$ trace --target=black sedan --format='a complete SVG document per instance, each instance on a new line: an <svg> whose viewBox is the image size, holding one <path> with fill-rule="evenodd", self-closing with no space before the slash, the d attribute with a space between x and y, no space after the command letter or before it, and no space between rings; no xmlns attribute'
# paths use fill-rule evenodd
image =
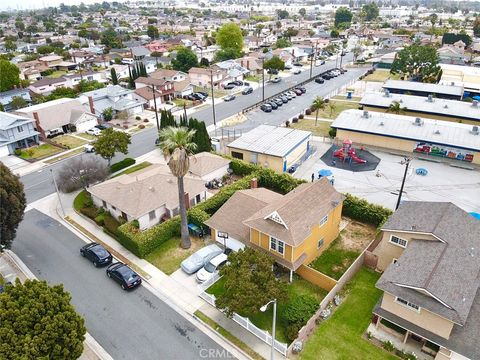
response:
<svg viewBox="0 0 480 360"><path fill-rule="evenodd" d="M112 262L112 256L103 246L99 244L94 242L83 246L80 250L80 254L88 259L93 262L94 266L97 267L108 265Z"/></svg>
<svg viewBox="0 0 480 360"><path fill-rule="evenodd" d="M104 130L108 128L110 128L113 126L107 123L103 123L105 124L100 124L95 126L95 128L98 128L100 130Z"/></svg>
<svg viewBox="0 0 480 360"><path fill-rule="evenodd" d="M315 82L319 84L322 84L326 81L320 77L316 78L315 77Z"/></svg>
<svg viewBox="0 0 480 360"><path fill-rule="evenodd" d="M133 289L135 287L140 285L142 281L139 275L134 271L126 265L120 262L112 264L106 269L107 276L111 278L115 281L120 284L123 290Z"/></svg>

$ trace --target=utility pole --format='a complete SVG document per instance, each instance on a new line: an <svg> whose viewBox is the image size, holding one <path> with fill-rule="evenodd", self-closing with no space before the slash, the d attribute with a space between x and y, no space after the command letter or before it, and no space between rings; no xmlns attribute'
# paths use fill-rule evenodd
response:
<svg viewBox="0 0 480 360"><path fill-rule="evenodd" d="M310 62L310 68L309 79L313 78L312 77L313 66L314 54L314 47L312 44L312 52Z"/></svg>
<svg viewBox="0 0 480 360"><path fill-rule="evenodd" d="M62 211L64 218L66 215L61 198L58 187L52 168L51 170L50 168L50 172L52 176L54 184L59 201Z"/></svg>
<svg viewBox="0 0 480 360"><path fill-rule="evenodd" d="M215 131L215 136L217 136L216 118L215 109L214 93L213 74L213 69L210 68L211 89L212 99L212 106L213 116L213 120Z"/></svg>
<svg viewBox="0 0 480 360"><path fill-rule="evenodd" d="M263 56L261 57L262 61L262 102L266 101L265 100L265 67L264 69L265 56Z"/></svg>
<svg viewBox="0 0 480 360"><path fill-rule="evenodd" d="M153 83L151 86L154 102L155 113L156 119L157 129L159 132L160 128L158 116L157 107L155 92L155 89Z"/></svg>
<svg viewBox="0 0 480 360"><path fill-rule="evenodd" d="M395 209L396 211L400 205L401 200L403 192L405 182L411 158L408 157L404 157L404 161L401 162L401 163L406 165L405 167L405 171L403 177L401 186L400 191L398 197L397 203Z"/></svg>

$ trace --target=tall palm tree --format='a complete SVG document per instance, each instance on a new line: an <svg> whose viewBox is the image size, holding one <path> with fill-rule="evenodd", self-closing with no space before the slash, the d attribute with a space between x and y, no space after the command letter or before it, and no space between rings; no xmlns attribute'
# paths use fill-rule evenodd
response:
<svg viewBox="0 0 480 360"><path fill-rule="evenodd" d="M329 109L330 113L330 118L333 118L333 115L337 107L336 103L331 101L329 101L328 104Z"/></svg>
<svg viewBox="0 0 480 360"><path fill-rule="evenodd" d="M402 107L399 101L393 101L390 105L386 112L390 113L401 114L405 113L407 109L406 107Z"/></svg>
<svg viewBox="0 0 480 360"><path fill-rule="evenodd" d="M184 177L189 170L190 162L189 156L193 154L196 149L197 145L191 141L196 131L183 127L166 127L159 131L160 146L172 174L177 177L179 204L179 209L181 220L181 247L187 249L191 247L191 242L189 236L187 222L187 216L185 202Z"/></svg>
<svg viewBox="0 0 480 360"><path fill-rule="evenodd" d="M319 110L324 110L326 106L326 102L325 101L322 97L318 96L314 99L314 100L311 106L312 110L316 111L315 124L316 127L317 125L317 123Z"/></svg>

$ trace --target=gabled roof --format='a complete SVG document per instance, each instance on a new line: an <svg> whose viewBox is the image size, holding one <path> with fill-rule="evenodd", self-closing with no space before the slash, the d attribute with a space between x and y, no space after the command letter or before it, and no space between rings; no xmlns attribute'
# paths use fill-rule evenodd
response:
<svg viewBox="0 0 480 360"><path fill-rule="evenodd" d="M33 122L34 120L27 117L10 113L2 112L0 112L0 130L7 130L7 129Z"/></svg>
<svg viewBox="0 0 480 360"><path fill-rule="evenodd" d="M480 283L480 221L451 203L425 202L405 202L390 218L381 230L408 232L414 237L416 233L422 234L426 233L431 234L439 240L423 240L415 239L409 242L401 257L385 271L377 284L378 288L410 301L456 323L461 325L465 324Z"/></svg>
<svg viewBox="0 0 480 360"><path fill-rule="evenodd" d="M207 152L202 152L192 156L190 160L190 164L189 173L201 177L207 175L216 170L226 166L230 164L230 160L214 154Z"/></svg>
<svg viewBox="0 0 480 360"><path fill-rule="evenodd" d="M314 226L318 226L322 218L343 201L343 195L337 192L326 178L324 178L316 182L303 184L282 197L263 208L244 221L244 224L261 232L276 238L292 246L298 246L309 236Z"/></svg>

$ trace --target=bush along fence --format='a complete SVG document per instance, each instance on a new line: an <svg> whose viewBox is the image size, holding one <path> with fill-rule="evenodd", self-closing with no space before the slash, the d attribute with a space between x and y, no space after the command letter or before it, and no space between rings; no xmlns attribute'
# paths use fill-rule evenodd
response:
<svg viewBox="0 0 480 360"><path fill-rule="evenodd" d="M259 328L250 321L249 318L241 316L236 313L233 313L232 320L256 336L263 341L271 346L272 342L272 338L271 334L267 331L263 330ZM208 288L221 278L219 274L216 274L204 283L197 286L202 290L199 295L200 299L201 298L211 305L216 307L215 302L215 296L212 294L208 294L205 290ZM277 340L275 340L274 347L275 349L285 356L287 355L288 345Z"/></svg>

